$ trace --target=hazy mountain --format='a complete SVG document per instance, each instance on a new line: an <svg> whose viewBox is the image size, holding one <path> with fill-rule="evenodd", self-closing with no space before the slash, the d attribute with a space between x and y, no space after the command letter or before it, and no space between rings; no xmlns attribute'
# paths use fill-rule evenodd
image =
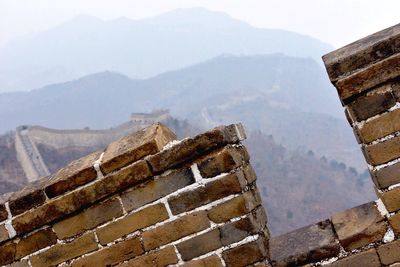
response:
<svg viewBox="0 0 400 267"><path fill-rule="evenodd" d="M143 78L197 63L224 53L229 53L239 55L248 55L280 52L290 56L311 57L318 61L324 53L333 50L331 46L313 38L292 32L281 30L255 28L244 22L235 19L223 13L211 11L201 8L175 10L155 17L139 20L133 20L124 18L108 21L104 21L90 16L79 16L47 31L42 32L12 41L0 48L0 91L27 90L57 82L63 82L93 73L108 70L124 73L133 78Z"/></svg>
<svg viewBox="0 0 400 267"><path fill-rule="evenodd" d="M55 128L104 128L121 123L127 120L131 112L145 112L168 107L174 116L181 119L187 119L200 127L209 128L219 124L242 121L248 129L260 129L265 133L274 135L277 141L291 148L304 147L312 150L317 154L343 161L361 170L366 166L351 131L346 122L335 92L324 76L322 67L311 59L294 58L281 55L258 56L221 56L199 64L176 71L169 72L146 80L133 80L121 74L106 72L90 75L74 81L52 85L28 92L8 93L0 94L0 133L22 124L37 124Z"/></svg>

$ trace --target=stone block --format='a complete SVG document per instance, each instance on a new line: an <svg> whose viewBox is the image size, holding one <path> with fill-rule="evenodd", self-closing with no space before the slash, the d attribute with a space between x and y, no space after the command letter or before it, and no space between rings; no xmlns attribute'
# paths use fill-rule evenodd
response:
<svg viewBox="0 0 400 267"><path fill-rule="evenodd" d="M243 187L245 186L244 177L241 171L233 174L229 174L214 181L208 183L203 186L193 189L193 190L184 192L178 195L173 197L168 200L172 213L176 215L177 214L202 206L211 202L228 196L237 193L241 192Z"/></svg>
<svg viewBox="0 0 400 267"><path fill-rule="evenodd" d="M1 224L0 227L0 243L9 239L9 236L7 228L6 230L5 224Z"/></svg>
<svg viewBox="0 0 400 267"><path fill-rule="evenodd" d="M228 250L223 252L223 258L225 262L227 267L240 267L247 266L265 259L268 257L268 250L265 244L265 241L260 238L255 241L248 243L242 245Z"/></svg>
<svg viewBox="0 0 400 267"><path fill-rule="evenodd" d="M240 166L249 161L249 154L244 146L235 146L229 145L214 152L202 159L202 161L198 163L198 168L202 177L204 178L208 178L216 176L222 173L228 173L232 170Z"/></svg>
<svg viewBox="0 0 400 267"><path fill-rule="evenodd" d="M385 205L386 209L390 212L394 212L400 210L400 187L396 187L389 191L387 191L380 193L379 194L382 201Z"/></svg>
<svg viewBox="0 0 400 267"><path fill-rule="evenodd" d="M194 233L201 231L210 227L210 222L205 211L201 211L186 215L175 220L157 227L151 230L147 231L143 233L143 241L144 247L146 251L156 248Z"/></svg>
<svg viewBox="0 0 400 267"><path fill-rule="evenodd" d="M139 185L139 186L122 194L121 197L124 207L127 211L131 211L167 195L187 186L194 183L194 179L193 174L190 168L183 168L185 169L175 170L159 176L155 178L155 179Z"/></svg>
<svg viewBox="0 0 400 267"><path fill-rule="evenodd" d="M128 239L112 245L97 251L91 254L81 258L73 262L71 266L73 267L96 266L112 266L119 263L132 258L136 256L140 255L144 252L138 237L134 237L129 239Z"/></svg>
<svg viewBox="0 0 400 267"><path fill-rule="evenodd" d="M121 237L125 236L138 230L168 219L168 214L164 204L160 203L148 207L141 210L137 212L130 214L103 227L96 230L99 241L103 246Z"/></svg>
<svg viewBox="0 0 400 267"><path fill-rule="evenodd" d="M166 144L176 139L176 135L165 126L159 123L156 123L144 129L114 142L107 147L104 154L100 168L104 174L108 174L129 164L150 155L156 154L157 152L161 151Z"/></svg>
<svg viewBox="0 0 400 267"><path fill-rule="evenodd" d="M123 213L122 207L119 200L115 198L113 198L105 201L89 208L72 217L63 220L55 224L53 228L57 235L59 239L69 238L86 231L92 229L101 224L111 220L122 215Z"/></svg>
<svg viewBox="0 0 400 267"><path fill-rule="evenodd" d="M339 242L337 241L330 221L326 220L316 224L304 227L280 236L271 238L270 243L271 260L272 260L274 266L296 266L319 261L331 257L336 256L340 250Z"/></svg>
<svg viewBox="0 0 400 267"><path fill-rule="evenodd" d="M187 262L180 266L183 267L223 267L221 260L217 255L212 255L202 259L192 260Z"/></svg>
<svg viewBox="0 0 400 267"><path fill-rule="evenodd" d="M255 196L253 191L248 191L236 197L213 207L209 210L208 215L213 222L218 223L224 222L233 218L238 217L244 215L248 213L261 204Z"/></svg>
<svg viewBox="0 0 400 267"><path fill-rule="evenodd" d="M367 160L370 164L374 166L386 163L400 157L400 136L397 136L379 143L368 145L363 147L363 152Z"/></svg>
<svg viewBox="0 0 400 267"><path fill-rule="evenodd" d="M177 248L182 257L185 262L194 258L215 250L223 246L220 240L220 233L218 229L215 229L210 231L194 237L188 240L182 242L177 245Z"/></svg>
<svg viewBox="0 0 400 267"><path fill-rule="evenodd" d="M400 183L400 163L396 163L394 164L380 169L376 171L373 171L372 174L373 175L376 182L376 186L380 189L383 189L396 184Z"/></svg>
<svg viewBox="0 0 400 267"><path fill-rule="evenodd" d="M30 258L31 263L33 267L42 267L54 266L58 264L62 263L66 261L80 256L98 249L98 246L96 242L95 237L93 233L88 233L76 239L69 243L62 244L58 244L45 251Z"/></svg>
<svg viewBox="0 0 400 267"><path fill-rule="evenodd" d="M7 243L5 244L1 244L0 247L0 264L1 266L12 263L15 259L16 247L15 243Z"/></svg>
<svg viewBox="0 0 400 267"><path fill-rule="evenodd" d="M397 213L395 214L389 218L389 222L393 230L398 237L400 237L400 213Z"/></svg>
<svg viewBox="0 0 400 267"><path fill-rule="evenodd" d="M230 222L220 227L220 236L223 246L225 246L238 242L243 239L249 236L257 233L261 231L262 225L251 215L236 221Z"/></svg>
<svg viewBox="0 0 400 267"><path fill-rule="evenodd" d="M360 138L363 143L369 143L373 141L394 133L400 130L400 109L396 109L392 111L387 113L386 113L374 118L367 121L362 126L358 127L358 134Z"/></svg>
<svg viewBox="0 0 400 267"><path fill-rule="evenodd" d="M41 230L40 230L28 236L21 239L16 245L16 250L15 259L17 260L39 250L55 244L57 243L57 238L54 232L49 228Z"/></svg>
<svg viewBox="0 0 400 267"><path fill-rule="evenodd" d="M362 70L354 73L336 82L336 87L340 97L344 103L348 102L350 97L354 96L374 87L397 77L400 75L400 53L391 56L373 64Z"/></svg>
<svg viewBox="0 0 400 267"><path fill-rule="evenodd" d="M390 243L382 245L381 246L377 248L377 250L381 263L385 265L389 265L398 262L400 262L400 240L397 240Z"/></svg>
<svg viewBox="0 0 400 267"><path fill-rule="evenodd" d="M121 170L114 174L106 177L90 185L74 191L59 198L53 199L27 213L25 213L15 218L12 223L17 234L23 234L31 231L57 219L62 218L71 213L86 207L101 199L105 198L109 195L127 188L127 187L132 186L144 180L151 175L151 173L145 161L138 161L130 166Z"/></svg>
<svg viewBox="0 0 400 267"><path fill-rule="evenodd" d="M98 151L91 154L87 156L74 161L69 164L50 177L46 183L45 191L48 197L52 198L73 190L96 179L97 174L93 166L94 162L100 157L102 151Z"/></svg>
<svg viewBox="0 0 400 267"><path fill-rule="evenodd" d="M376 251L373 247L373 249L368 250L342 259L333 263L327 265L325 266L334 267L361 267L359 266L366 267L381 267L381 265Z"/></svg>
<svg viewBox="0 0 400 267"><path fill-rule="evenodd" d="M128 261L117 266L121 267L142 266L160 267L164 267L172 265L178 263L178 258L176 254L175 250L173 246L169 246L162 249L154 251L151 252L142 256L137 257Z"/></svg>
<svg viewBox="0 0 400 267"><path fill-rule="evenodd" d="M391 90L391 85L384 85L379 88L375 89L371 94L367 94L366 96L362 96L358 98L353 102L348 105L348 110L352 118L355 118L356 121L361 121L382 113L386 111L392 107L396 104L396 100Z"/></svg>
<svg viewBox="0 0 400 267"><path fill-rule="evenodd" d="M154 155L147 158L147 159L155 173L160 173L165 170L181 165L186 162L189 162L197 157L205 154L212 150L219 148L227 144L233 144L245 139L246 137L243 128L241 124L233 124L231 125L218 127L192 138L188 138L183 140L179 143Z"/></svg>
<svg viewBox="0 0 400 267"><path fill-rule="evenodd" d="M5 209L5 204L0 204L0 222L6 220L8 218L8 214L6 208Z"/></svg>
<svg viewBox="0 0 400 267"><path fill-rule="evenodd" d="M378 61L400 52L400 25L395 25L395 26L388 28L368 36L334 51L328 54L323 56L323 59L327 69L330 79L334 82L338 80L339 78L347 76L354 72Z"/></svg>
<svg viewBox="0 0 400 267"><path fill-rule="evenodd" d="M334 214L331 219L341 244L347 251L360 248L370 243L380 241L383 239L387 229L383 217L378 210L374 202L369 202L371 203L364 204L345 211Z"/></svg>

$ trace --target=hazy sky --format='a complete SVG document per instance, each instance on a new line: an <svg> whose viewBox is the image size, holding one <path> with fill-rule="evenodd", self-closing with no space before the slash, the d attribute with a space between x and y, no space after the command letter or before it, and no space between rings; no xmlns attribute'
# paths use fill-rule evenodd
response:
<svg viewBox="0 0 400 267"><path fill-rule="evenodd" d="M105 19L111 19L123 16L135 19L152 16L178 8L196 7L200 6L213 10L222 11L258 27L269 28L281 28L313 36L337 47L341 46L384 28L400 23L400 0L270 0L143 0L139 1L135 0L0 0L0 44L19 36L50 28L79 14L86 14Z"/></svg>

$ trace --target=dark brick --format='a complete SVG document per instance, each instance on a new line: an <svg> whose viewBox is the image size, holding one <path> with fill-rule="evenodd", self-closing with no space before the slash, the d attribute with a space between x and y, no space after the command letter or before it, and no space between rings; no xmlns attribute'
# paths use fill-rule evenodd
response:
<svg viewBox="0 0 400 267"><path fill-rule="evenodd" d="M182 257L183 261L187 261L222 247L222 244L220 240L220 234L218 229L214 229L206 233L196 236L177 245L177 248Z"/></svg>
<svg viewBox="0 0 400 267"><path fill-rule="evenodd" d="M360 248L370 243L382 240L386 232L386 227L383 216L380 213L376 207L374 202L370 202L339 213L334 214L332 217L332 222L341 244L347 251Z"/></svg>
<svg viewBox="0 0 400 267"><path fill-rule="evenodd" d="M339 242L335 239L335 235L330 221L326 220L317 224L307 226L286 234L276 237L271 238L270 243L271 258L275 266L296 266L318 261L324 259L335 256L339 253L340 249Z"/></svg>
<svg viewBox="0 0 400 267"><path fill-rule="evenodd" d="M258 240L242 245L226 251L222 254L226 264L229 267L240 267L247 266L265 259L268 257L268 249L265 243L265 241L260 238Z"/></svg>
<svg viewBox="0 0 400 267"><path fill-rule="evenodd" d="M52 230L48 228L48 229L41 230L21 239L17 244L16 246L16 250L15 259L19 259L23 257L39 250L57 243L57 238L55 234Z"/></svg>
<svg viewBox="0 0 400 267"><path fill-rule="evenodd" d="M201 175L204 178L210 178L222 173L226 173L240 166L249 161L249 154L244 146L235 146L229 145L214 152L198 163L198 167Z"/></svg>
<svg viewBox="0 0 400 267"><path fill-rule="evenodd" d="M6 220L8 218L8 214L6 208L5 209L5 204L0 204L0 222Z"/></svg>
<svg viewBox="0 0 400 267"><path fill-rule="evenodd" d="M142 130L128 136L124 137L119 140L114 142L107 147L104 154L101 165L101 169L103 173L108 174L129 164L150 155L156 154L158 152L168 143L176 139L176 135L169 129L165 126L159 123L156 123Z"/></svg>
<svg viewBox="0 0 400 267"><path fill-rule="evenodd" d="M10 210L13 216L15 216L42 204L46 201L46 197L43 190L43 186L44 180L42 179L29 184L21 190L12 194L9 199L9 204Z"/></svg>
<svg viewBox="0 0 400 267"><path fill-rule="evenodd" d="M244 177L241 171L233 174L229 174L224 177L208 183L191 191L186 191L177 196L172 197L168 200L171 210L173 214L178 214L183 212L188 211L224 197L237 193L241 192L243 187L245 186Z"/></svg>
<svg viewBox="0 0 400 267"><path fill-rule="evenodd" d="M4 265L12 263L15 259L16 248L15 243L8 243L0 245L0 265Z"/></svg>
<svg viewBox="0 0 400 267"><path fill-rule="evenodd" d="M184 139L178 144L168 149L166 149L154 155L147 158L154 172L158 173L190 161L197 157L205 154L212 150L223 146L227 144L237 143L245 138L244 130L241 124L237 124L235 125L223 126L215 128L214 129L199 135L193 138Z"/></svg>
<svg viewBox="0 0 400 267"><path fill-rule="evenodd" d="M127 211L131 211L167 195L176 191L193 183L194 183L194 179L193 174L190 168L187 168L179 170L175 170L164 175L162 175L146 183L141 184L136 188L125 193L121 195L122 201L124 206Z"/></svg>
<svg viewBox="0 0 400 267"><path fill-rule="evenodd" d="M377 183L378 184L376 184L379 189L383 189L396 184L400 183L400 163L395 163L395 164L388 166L372 173Z"/></svg>
<svg viewBox="0 0 400 267"><path fill-rule="evenodd" d="M96 179L97 174L93 166L94 162L101 156L102 151L98 151L80 159L74 161L69 164L50 177L46 183L45 191L49 198L52 198L60 195L66 192L72 191L74 189Z"/></svg>
<svg viewBox="0 0 400 267"><path fill-rule="evenodd" d="M237 242L247 237L256 233L260 232L263 226L252 216L249 216L244 218L237 221L228 223L220 227L220 231L221 241L224 246Z"/></svg>

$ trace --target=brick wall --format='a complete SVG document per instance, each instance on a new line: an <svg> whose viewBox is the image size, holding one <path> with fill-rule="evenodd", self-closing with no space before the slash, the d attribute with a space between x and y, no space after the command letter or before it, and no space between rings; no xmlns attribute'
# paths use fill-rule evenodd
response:
<svg viewBox="0 0 400 267"><path fill-rule="evenodd" d="M192 266L267 266L269 233L266 224L267 220L256 184L256 176L249 162L249 156L244 146L240 143L245 137L242 125L231 125L217 128L192 138L176 141L174 133L160 124L156 124L143 130L112 143L103 151L96 152L70 164L55 174L31 184L22 190L13 194L0 205L0 265L21 266L161 266L173 265Z"/></svg>

